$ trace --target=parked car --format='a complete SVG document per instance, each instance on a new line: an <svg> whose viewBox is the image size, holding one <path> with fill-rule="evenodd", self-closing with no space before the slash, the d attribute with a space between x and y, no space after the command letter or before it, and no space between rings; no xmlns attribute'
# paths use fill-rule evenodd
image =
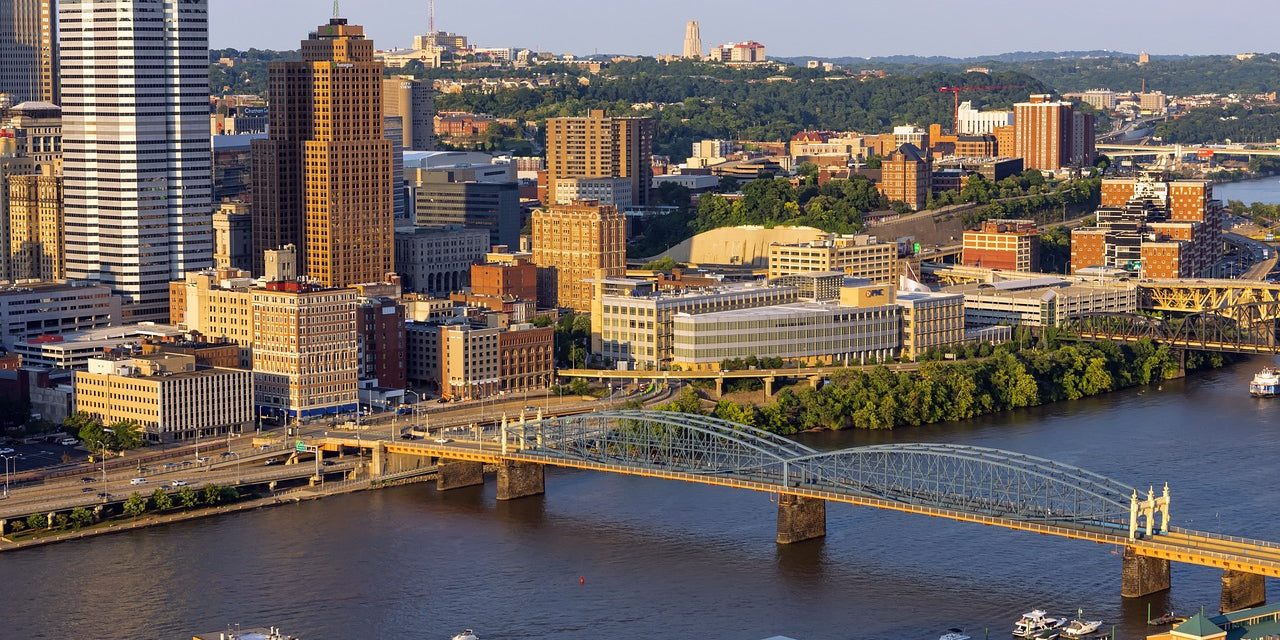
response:
<svg viewBox="0 0 1280 640"><path fill-rule="evenodd" d="M57 443L64 446L75 446L80 444L80 440L70 437L60 439Z"/></svg>

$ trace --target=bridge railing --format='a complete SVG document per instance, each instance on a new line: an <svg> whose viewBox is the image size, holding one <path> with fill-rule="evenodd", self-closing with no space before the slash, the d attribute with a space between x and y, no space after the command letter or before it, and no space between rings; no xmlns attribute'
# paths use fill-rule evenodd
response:
<svg viewBox="0 0 1280 640"><path fill-rule="evenodd" d="M1262 548L1270 548L1275 549L1280 548L1280 543L1272 542L1249 538L1246 538L1213 532L1209 532L1197 531L1175 526L1169 526L1171 532L1225 541Z"/></svg>

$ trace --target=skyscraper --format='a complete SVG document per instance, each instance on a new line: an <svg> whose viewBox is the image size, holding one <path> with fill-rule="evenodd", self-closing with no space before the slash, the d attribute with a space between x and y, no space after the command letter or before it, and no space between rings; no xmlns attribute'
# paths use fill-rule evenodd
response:
<svg viewBox="0 0 1280 640"><path fill-rule="evenodd" d="M373 42L365 38L363 28L334 17L301 43L301 61L271 63L267 87L271 96L269 139L253 141L253 246L255 273L262 273L262 251L289 244L298 245L303 258L301 272L331 287L384 281L393 268L394 233L392 184L393 144L384 137L382 63L373 59Z"/></svg>
<svg viewBox="0 0 1280 640"><path fill-rule="evenodd" d="M689 21L686 26L686 31L683 49L683 58L702 59L702 45L700 37L699 23L696 21Z"/></svg>
<svg viewBox="0 0 1280 640"><path fill-rule="evenodd" d="M1065 167L1091 164L1096 154L1092 115L1075 112L1073 103L1064 101L1052 101L1048 94L1034 94L1027 103L1014 104L1015 122L1015 156L1023 158L1026 169L1056 171Z"/></svg>
<svg viewBox="0 0 1280 640"><path fill-rule="evenodd" d="M0 93L10 94L12 104L30 101L58 103L57 18L54 8L54 0L7 0L0 3Z"/></svg>
<svg viewBox="0 0 1280 640"><path fill-rule="evenodd" d="M62 86L66 269L69 278L99 281L123 297L125 320L168 320L169 281L212 264L213 244L211 191L212 185L208 76L208 0L63 0L58 3Z"/></svg>
<svg viewBox="0 0 1280 640"><path fill-rule="evenodd" d="M383 115L388 116L398 116L402 118L403 149L422 151L433 149L434 117L434 90L431 82L415 79L411 76L398 76L383 80Z"/></svg>
<svg viewBox="0 0 1280 640"><path fill-rule="evenodd" d="M547 120L547 198L544 204L557 203L557 180L576 178L631 178L631 204L647 206L652 175L651 157L655 126L654 119L641 117L606 117L603 110L592 110L587 117L551 118Z"/></svg>

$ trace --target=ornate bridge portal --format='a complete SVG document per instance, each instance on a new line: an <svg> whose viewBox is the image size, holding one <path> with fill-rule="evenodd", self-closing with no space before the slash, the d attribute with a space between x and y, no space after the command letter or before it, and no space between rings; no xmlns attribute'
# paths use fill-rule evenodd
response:
<svg viewBox="0 0 1280 640"><path fill-rule="evenodd" d="M1117 545L1123 548L1122 595L1140 596L1169 588L1169 562L1173 560L1224 569L1223 610L1241 609L1265 601L1264 576L1280 577L1280 544L1185 530L1169 526L1169 489L1158 496L1150 488L1142 499L1135 488L1084 469L1028 455L979 447L943 444L894 444L822 452L753 427L708 417L661 411L611 411L552 418L503 422L499 431L475 434L474 439L376 443L374 454L375 475L396 464L387 457L419 456L439 459L439 487L444 489L483 483L481 463L498 465L498 499L512 499L544 492L543 468L549 465L659 478L753 490L778 494L778 542L787 543L825 536L825 503L840 502ZM351 446L349 438L330 445Z"/></svg>

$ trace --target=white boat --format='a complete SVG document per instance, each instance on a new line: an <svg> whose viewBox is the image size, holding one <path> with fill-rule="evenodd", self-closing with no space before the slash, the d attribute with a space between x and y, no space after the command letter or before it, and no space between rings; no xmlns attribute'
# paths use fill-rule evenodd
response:
<svg viewBox="0 0 1280 640"><path fill-rule="evenodd" d="M1267 397L1280 395L1280 371L1273 367L1265 367L1254 376L1249 386L1250 394L1255 397Z"/></svg>
<svg viewBox="0 0 1280 640"><path fill-rule="evenodd" d="M466 629L461 633L457 634L453 636L451 640L479 640L478 636L470 629Z"/></svg>
<svg viewBox="0 0 1280 640"><path fill-rule="evenodd" d="M963 634L963 630L960 628L952 628L947 630L947 632L940 637L939 640L971 640L970 636Z"/></svg>
<svg viewBox="0 0 1280 640"><path fill-rule="evenodd" d="M1025 638L1032 637L1040 632L1060 627L1065 623L1064 619L1049 616L1045 610L1037 609L1023 615L1021 619L1016 623L1012 632L1014 636Z"/></svg>
<svg viewBox="0 0 1280 640"><path fill-rule="evenodd" d="M1102 625L1102 621L1098 620L1086 621L1079 618L1070 620L1063 631L1066 635L1078 638L1096 631Z"/></svg>

